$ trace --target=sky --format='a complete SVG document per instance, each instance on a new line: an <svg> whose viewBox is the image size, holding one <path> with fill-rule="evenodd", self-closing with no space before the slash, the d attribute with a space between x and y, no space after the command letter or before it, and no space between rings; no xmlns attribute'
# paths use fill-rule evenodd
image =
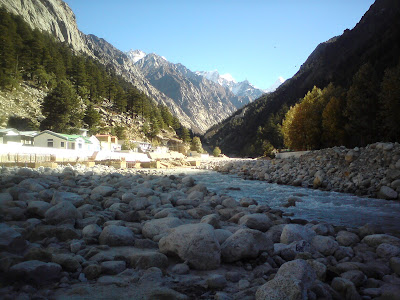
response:
<svg viewBox="0 0 400 300"><path fill-rule="evenodd" d="M193 71L209 71L218 70L220 74L230 73L237 81L247 80L259 88L265 89L271 86L280 77L287 79L293 76L318 44L343 33L344 29L352 29L373 3L374 0L160 0L64 0L75 14L79 30L86 34L93 34L106 40L120 50L125 52L131 50L139 49L147 53L155 53L174 63L180 63Z"/></svg>

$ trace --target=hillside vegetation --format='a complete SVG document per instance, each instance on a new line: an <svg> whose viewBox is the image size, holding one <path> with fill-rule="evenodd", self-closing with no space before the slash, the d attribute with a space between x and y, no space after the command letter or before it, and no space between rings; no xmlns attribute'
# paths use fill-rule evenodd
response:
<svg viewBox="0 0 400 300"><path fill-rule="evenodd" d="M219 146L224 153L245 156L260 156L273 147L278 148L290 147L297 149L316 149L322 147L337 145L354 146L364 146L375 141L398 141L398 134L390 132L399 126L393 119L399 102L398 97L396 78L392 73L398 70L400 47L400 2L393 0L377 0L356 26L351 30L345 30L343 34L319 45L295 75L284 83L273 93L267 94L237 112L233 116L214 126L205 135L206 141L214 146ZM319 141L313 142L306 141L294 144L284 137L281 130L283 119L290 119L296 110L300 111L306 109L317 110L315 121L306 119L313 113L306 114L303 124L309 125L297 128L296 121L288 132L299 135L312 135ZM295 106L304 98L303 103L286 115L291 106ZM318 101L306 100L315 97L320 91L322 96ZM322 115L325 109L325 129L322 129ZM322 91L313 90L314 86ZM328 91L333 94L327 96ZM328 90L321 92L329 86ZM339 110L340 114L334 115ZM337 99L331 101L332 97Z"/></svg>
<svg viewBox="0 0 400 300"><path fill-rule="evenodd" d="M29 90L40 104L41 112L28 115L21 106L19 111L13 111L16 105L4 103L10 110L4 109L1 113L0 117L3 124L12 125L19 124L20 129L49 129L60 132L73 132L82 127L86 127L93 133L111 133L118 134L130 128L119 128L112 124L101 123L102 117L100 112L122 115L138 120L144 135L153 140L161 130L175 132L186 139L189 133L187 129L183 127L177 118L172 115L166 106L159 105L120 76L116 75L112 67L106 66L85 55L77 55L68 44L59 42L53 37L36 29L32 30L29 26L21 17L10 14L4 9L0 9L0 85L2 102L19 102L15 95L26 94L20 90ZM41 92L32 93L33 89Z"/></svg>

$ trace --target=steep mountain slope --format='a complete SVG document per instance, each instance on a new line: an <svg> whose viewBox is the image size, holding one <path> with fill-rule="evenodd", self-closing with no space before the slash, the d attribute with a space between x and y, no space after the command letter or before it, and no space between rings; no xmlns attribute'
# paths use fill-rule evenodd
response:
<svg viewBox="0 0 400 300"><path fill-rule="evenodd" d="M83 53L97 59L102 63L107 66L114 69L117 74L122 76L143 92L161 104L167 105L173 114L178 117L182 124L196 132L203 132L212 125L221 120L219 119L208 118L204 116L214 115L215 104L221 108L216 111L225 112L221 118L225 118L235 110L230 103L208 104L207 101L197 102L192 109L187 109L188 106L183 107L174 99L172 99L153 86L127 55L113 46L103 39L99 38L94 35L86 35L79 31L76 22L74 14L67 4L60 0L0 0L0 5L6 8L6 10L19 15L33 28L48 32L55 36L59 41L69 43L75 51ZM203 117L198 120L198 115Z"/></svg>
<svg viewBox="0 0 400 300"><path fill-rule="evenodd" d="M240 155L246 146L254 144L257 128L264 125L270 115L279 111L284 104L289 106L294 104L315 86L322 88L332 82L347 88L351 83L352 78L363 63L370 62L378 74L382 74L385 69L398 63L400 50L400 2L396 0L377 0L359 22L352 30L345 30L343 34L319 45L308 58L297 73L290 79L285 82L273 93L267 94L245 107L223 122L211 128L205 135L209 143L219 145L225 153Z"/></svg>
<svg viewBox="0 0 400 300"><path fill-rule="evenodd" d="M192 121L196 127L201 132L205 132L208 128L229 116L236 110L237 97L227 89L194 73L181 64L174 64L169 62L164 58L155 54L149 54L137 61L135 65L140 69L146 78L151 84L170 98L174 100L176 105L180 107L188 115L194 117Z"/></svg>

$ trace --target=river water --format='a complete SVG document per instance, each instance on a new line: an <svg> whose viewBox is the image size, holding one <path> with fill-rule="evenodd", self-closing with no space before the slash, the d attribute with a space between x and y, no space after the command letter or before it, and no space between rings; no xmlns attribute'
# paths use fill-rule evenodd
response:
<svg viewBox="0 0 400 300"><path fill-rule="evenodd" d="M204 184L209 190L221 195L228 195L238 200L244 197L249 197L255 199L260 204L267 204L272 208L279 209L287 213L294 213L293 218L298 218L305 219L309 221L315 220L319 222L323 221L335 225L341 225L351 227L358 227L368 223L380 225L385 232L400 233L400 201L392 201L370 198L365 198L343 193L332 192L289 186L268 183L264 181L249 180L245 180L237 176L223 174L213 171L186 169L183 173L190 175L195 179L197 184ZM287 200L290 196L295 196L301 199L301 202L296 202L296 206L287 208L283 207Z"/></svg>

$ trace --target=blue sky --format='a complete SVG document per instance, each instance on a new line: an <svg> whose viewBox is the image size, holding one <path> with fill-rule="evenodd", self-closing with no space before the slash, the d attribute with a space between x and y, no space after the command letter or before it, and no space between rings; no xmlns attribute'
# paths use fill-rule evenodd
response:
<svg viewBox="0 0 400 300"><path fill-rule="evenodd" d="M248 80L259 88L268 88L281 76L286 79L292 77L318 44L342 33L346 29L352 29L372 4L373 0L217 0L113 0L65 0L75 13L79 29L86 34L93 34L106 40L122 51L139 49L147 53L155 53L165 57L173 63L181 63L193 71L209 71L217 69L221 74L230 73L237 81Z"/></svg>

